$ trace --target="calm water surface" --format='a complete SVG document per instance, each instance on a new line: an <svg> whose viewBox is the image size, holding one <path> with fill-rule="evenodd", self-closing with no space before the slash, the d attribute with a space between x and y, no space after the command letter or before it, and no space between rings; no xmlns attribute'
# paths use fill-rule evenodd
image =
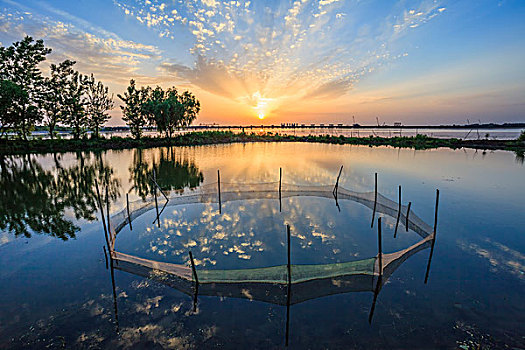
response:
<svg viewBox="0 0 525 350"><path fill-rule="evenodd" d="M420 151L340 145L289 143L258 143L229 145L7 157L0 160L0 348L285 348L287 320L289 324L288 348L479 348L525 348L525 230L523 226L525 202L525 169L522 158L510 152L481 152L443 149ZM107 187L113 215L125 208L127 192L131 202L149 198L152 188L149 177L155 167L160 187L185 194L215 184L219 168L222 182L238 183L278 182L281 166L285 183L302 185L333 185L341 165L345 166L339 183L343 188L363 193L374 190L374 172L378 172L378 192L396 202L398 186L402 185L404 206L411 200L413 213L432 226L436 189L440 189L438 231L428 282L424 283L430 249L417 252L397 268L379 292L370 324L369 320L374 292L355 292L323 296L322 290L310 291L318 297L291 306L287 317L287 307L246 298L199 296L195 310L193 298L156 280L113 269L114 290L111 269L107 271L103 248L105 240L96 202L96 178L104 195ZM286 264L286 223L291 226L291 251L293 264L324 264L353 261L373 257L377 254L377 227L370 228L372 210L358 203L331 199L314 197L293 197L282 199L282 212L276 199L254 199L224 202L219 214L217 203L200 203L166 207L157 226L155 209L148 211L118 233L115 248L121 252L156 261L188 264L188 251L192 249L198 269L231 269L264 267ZM402 226L394 239L395 218L375 214L383 218L383 252L390 253L404 249L422 238Z"/></svg>

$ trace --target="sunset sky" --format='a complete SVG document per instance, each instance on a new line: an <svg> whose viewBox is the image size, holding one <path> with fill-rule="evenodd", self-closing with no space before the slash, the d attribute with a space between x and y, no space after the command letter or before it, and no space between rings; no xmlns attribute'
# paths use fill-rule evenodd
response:
<svg viewBox="0 0 525 350"><path fill-rule="evenodd" d="M356 0L238 1L196 0L189 1L122 0L0 0L0 42L5 47L27 34L44 41L53 51L43 67L47 73L51 62L73 59L82 73L90 73L109 86L113 94L122 93L132 77L141 85L175 86L182 90L190 89L201 100L202 110L196 123L245 124L277 124L282 122L317 123L353 123L352 116L361 124L375 124L377 116L382 124L400 121L406 124L427 124L481 122L525 121L525 0L393 1ZM120 108L115 107L109 125L122 125Z"/></svg>

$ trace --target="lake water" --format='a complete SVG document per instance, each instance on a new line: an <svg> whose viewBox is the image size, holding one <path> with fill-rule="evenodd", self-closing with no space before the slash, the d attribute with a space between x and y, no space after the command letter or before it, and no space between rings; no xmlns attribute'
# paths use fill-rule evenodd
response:
<svg viewBox="0 0 525 350"><path fill-rule="evenodd" d="M0 348L277 348L331 348L479 348L525 348L525 234L524 223L525 193L523 155L500 151L489 152L441 149L420 151L378 147L300 143L253 143L227 145L20 156L0 158ZM103 247L106 241L97 205L95 179L99 182L102 198L108 188L111 216L126 208L126 193L133 204L146 199L151 203L152 175L155 167L158 184L173 196L186 196L205 191L215 193L218 168L224 192L229 184L269 184L278 191L279 171L282 167L282 186L334 186L340 166L344 166L339 183L340 188L362 193L374 191L374 173L378 173L378 193L396 202L401 184L403 206L411 201L411 213L433 227L436 189L440 189L437 234L427 283L424 283L430 249L422 249L398 265L378 289L340 293L338 277L317 286L292 287L291 292L309 296L288 306L271 301L286 295L286 288L268 289L265 295L257 296L247 286L239 297L197 294L197 300L152 274L149 279L118 265L107 270ZM132 229L125 225L115 239L115 250L144 259L189 266L188 251L193 251L197 271L263 268L287 265L287 224L291 229L291 262L295 265L346 263L374 258L377 254L377 220L371 229L372 209L355 201L318 196L284 196L281 202L274 196L230 201L225 198L220 207L216 201L165 206L158 223L155 207L132 220ZM419 242L423 237L401 223L394 239L396 218L377 212L374 217L382 219L382 249L385 254L397 252ZM166 201L159 193L159 211Z"/></svg>

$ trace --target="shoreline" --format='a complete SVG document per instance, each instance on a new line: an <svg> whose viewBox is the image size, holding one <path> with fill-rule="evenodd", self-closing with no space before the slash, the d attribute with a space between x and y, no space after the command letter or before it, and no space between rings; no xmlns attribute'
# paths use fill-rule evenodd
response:
<svg viewBox="0 0 525 350"><path fill-rule="evenodd" d="M247 134L224 131L206 131L202 132L192 132L175 136L170 139L162 137L144 137L138 140L130 137L116 137L93 139L50 139L25 141L21 140L0 140L0 155L60 153L71 152L113 150L137 148L148 148L172 146L190 146L253 142L305 142L338 144L361 145L373 147L380 146L389 146L397 148L424 149L446 148L455 149L466 148L484 150L499 150L519 152L525 152L525 142L516 140L492 140L486 139L470 140L434 138L422 135L406 137L355 137L320 135L316 136L301 136L273 134L266 134L260 135L253 133Z"/></svg>

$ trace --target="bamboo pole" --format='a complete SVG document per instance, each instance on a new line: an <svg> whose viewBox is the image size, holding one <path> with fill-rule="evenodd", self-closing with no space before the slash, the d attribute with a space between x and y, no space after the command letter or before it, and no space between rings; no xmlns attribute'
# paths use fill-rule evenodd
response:
<svg viewBox="0 0 525 350"><path fill-rule="evenodd" d="M290 231L290 227L291 226L287 225L287 265L288 283L289 287L291 284L291 251L290 242L291 238Z"/></svg>
<svg viewBox="0 0 525 350"><path fill-rule="evenodd" d="M221 213L222 208L221 197L220 180L220 172L221 171L217 170L218 188L218 194L219 210L220 215Z"/></svg>
<svg viewBox="0 0 525 350"><path fill-rule="evenodd" d="M105 266L107 270L108 268L108 259L106 249L106 248L103 244L103 248L105 259Z"/></svg>
<svg viewBox="0 0 525 350"><path fill-rule="evenodd" d="M398 229L400 217L401 216L402 204L402 188L400 184L399 186L399 199L398 212L395 229L394 238L396 237Z"/></svg>
<svg viewBox="0 0 525 350"><path fill-rule="evenodd" d="M105 237L106 243L108 247L109 250L111 246L110 246L109 242L107 229L105 221L104 212L101 199L98 183L97 179L95 179L96 190L97 198L98 205L101 213L101 218L102 220Z"/></svg>
<svg viewBox="0 0 525 350"><path fill-rule="evenodd" d="M193 252L189 251L189 255L192 268L192 273L195 279L194 299L193 302L193 311L196 312L197 306L197 300L198 294L199 282L195 265L192 253Z"/></svg>
<svg viewBox="0 0 525 350"><path fill-rule="evenodd" d="M160 229L160 224L159 211L158 207L157 192L157 187L154 186L154 190L153 188L154 193L154 197L156 212L156 217L158 226Z"/></svg>
<svg viewBox="0 0 525 350"><path fill-rule="evenodd" d="M286 320L285 339L285 346L287 347L289 343L289 333L290 313L291 293L291 286L289 285L287 289L287 303Z"/></svg>
<svg viewBox="0 0 525 350"><path fill-rule="evenodd" d="M291 249L290 245L291 241L290 227L291 226L287 225L287 282L288 280L287 287L287 312L286 331L285 346L288 346L289 330L289 317L290 313L291 293L291 287L292 283L291 278Z"/></svg>
<svg viewBox="0 0 525 350"><path fill-rule="evenodd" d="M372 220L371 225L372 229L373 227L374 221L375 219L375 215L377 206L377 202L378 184L378 176L376 172L375 175L375 185L374 204Z"/></svg>
<svg viewBox="0 0 525 350"><path fill-rule="evenodd" d="M199 282L195 265L192 253L193 252L189 251L189 255L192 268L192 272L195 279L196 284L197 284L198 286Z"/></svg>
<svg viewBox="0 0 525 350"><path fill-rule="evenodd" d="M108 233L110 240L111 244L112 244L111 248L113 248L113 242L114 240L113 235L111 231L110 218L110 208L109 195L109 191L108 187L110 186L106 186L106 205L107 217L107 227Z"/></svg>
<svg viewBox="0 0 525 350"><path fill-rule="evenodd" d="M406 216L406 225L405 223L406 232L410 231L409 230L409 217L411 206L411 202L408 203L408 204Z"/></svg>
<svg viewBox="0 0 525 350"><path fill-rule="evenodd" d="M378 259L379 271L379 275L382 276L383 274L382 255L382 232L381 217L379 217L378 220Z"/></svg>
<svg viewBox="0 0 525 350"><path fill-rule="evenodd" d="M341 174L343 169L343 165L342 164L339 172L339 173L337 177L335 187L334 185L333 193L336 198L337 198L338 190L338 185Z"/></svg>
<svg viewBox="0 0 525 350"><path fill-rule="evenodd" d="M373 317L375 309L378 296L379 293L382 285L382 276L379 276L377 280L375 289L374 290L374 296L371 308L369 315L369 320L368 318L369 324L371 324Z"/></svg>
<svg viewBox="0 0 525 350"><path fill-rule="evenodd" d="M119 331L118 310L117 299L116 288L114 275L114 271L113 260L110 254L110 262L111 272L110 270L112 285L113 299L114 305L115 321L117 334ZM118 259L117 261L117 266L118 264Z"/></svg>
<svg viewBox="0 0 525 350"><path fill-rule="evenodd" d="M439 189L437 189L436 192L435 214L434 222L433 235L431 246L431 249L427 266L426 272L425 279L424 283L426 284L427 283L430 269L431 261L432 260L435 243L437 230L438 211L439 197Z"/></svg>
<svg viewBox="0 0 525 350"><path fill-rule="evenodd" d="M281 198L282 198L281 194L282 190L282 169L280 166L279 171L279 195L280 213L282 210L282 202Z"/></svg>
<svg viewBox="0 0 525 350"><path fill-rule="evenodd" d="M131 230L132 230L132 226L130 214L129 203L129 195L130 194L126 193L126 205L127 209L128 221L130 229Z"/></svg>

